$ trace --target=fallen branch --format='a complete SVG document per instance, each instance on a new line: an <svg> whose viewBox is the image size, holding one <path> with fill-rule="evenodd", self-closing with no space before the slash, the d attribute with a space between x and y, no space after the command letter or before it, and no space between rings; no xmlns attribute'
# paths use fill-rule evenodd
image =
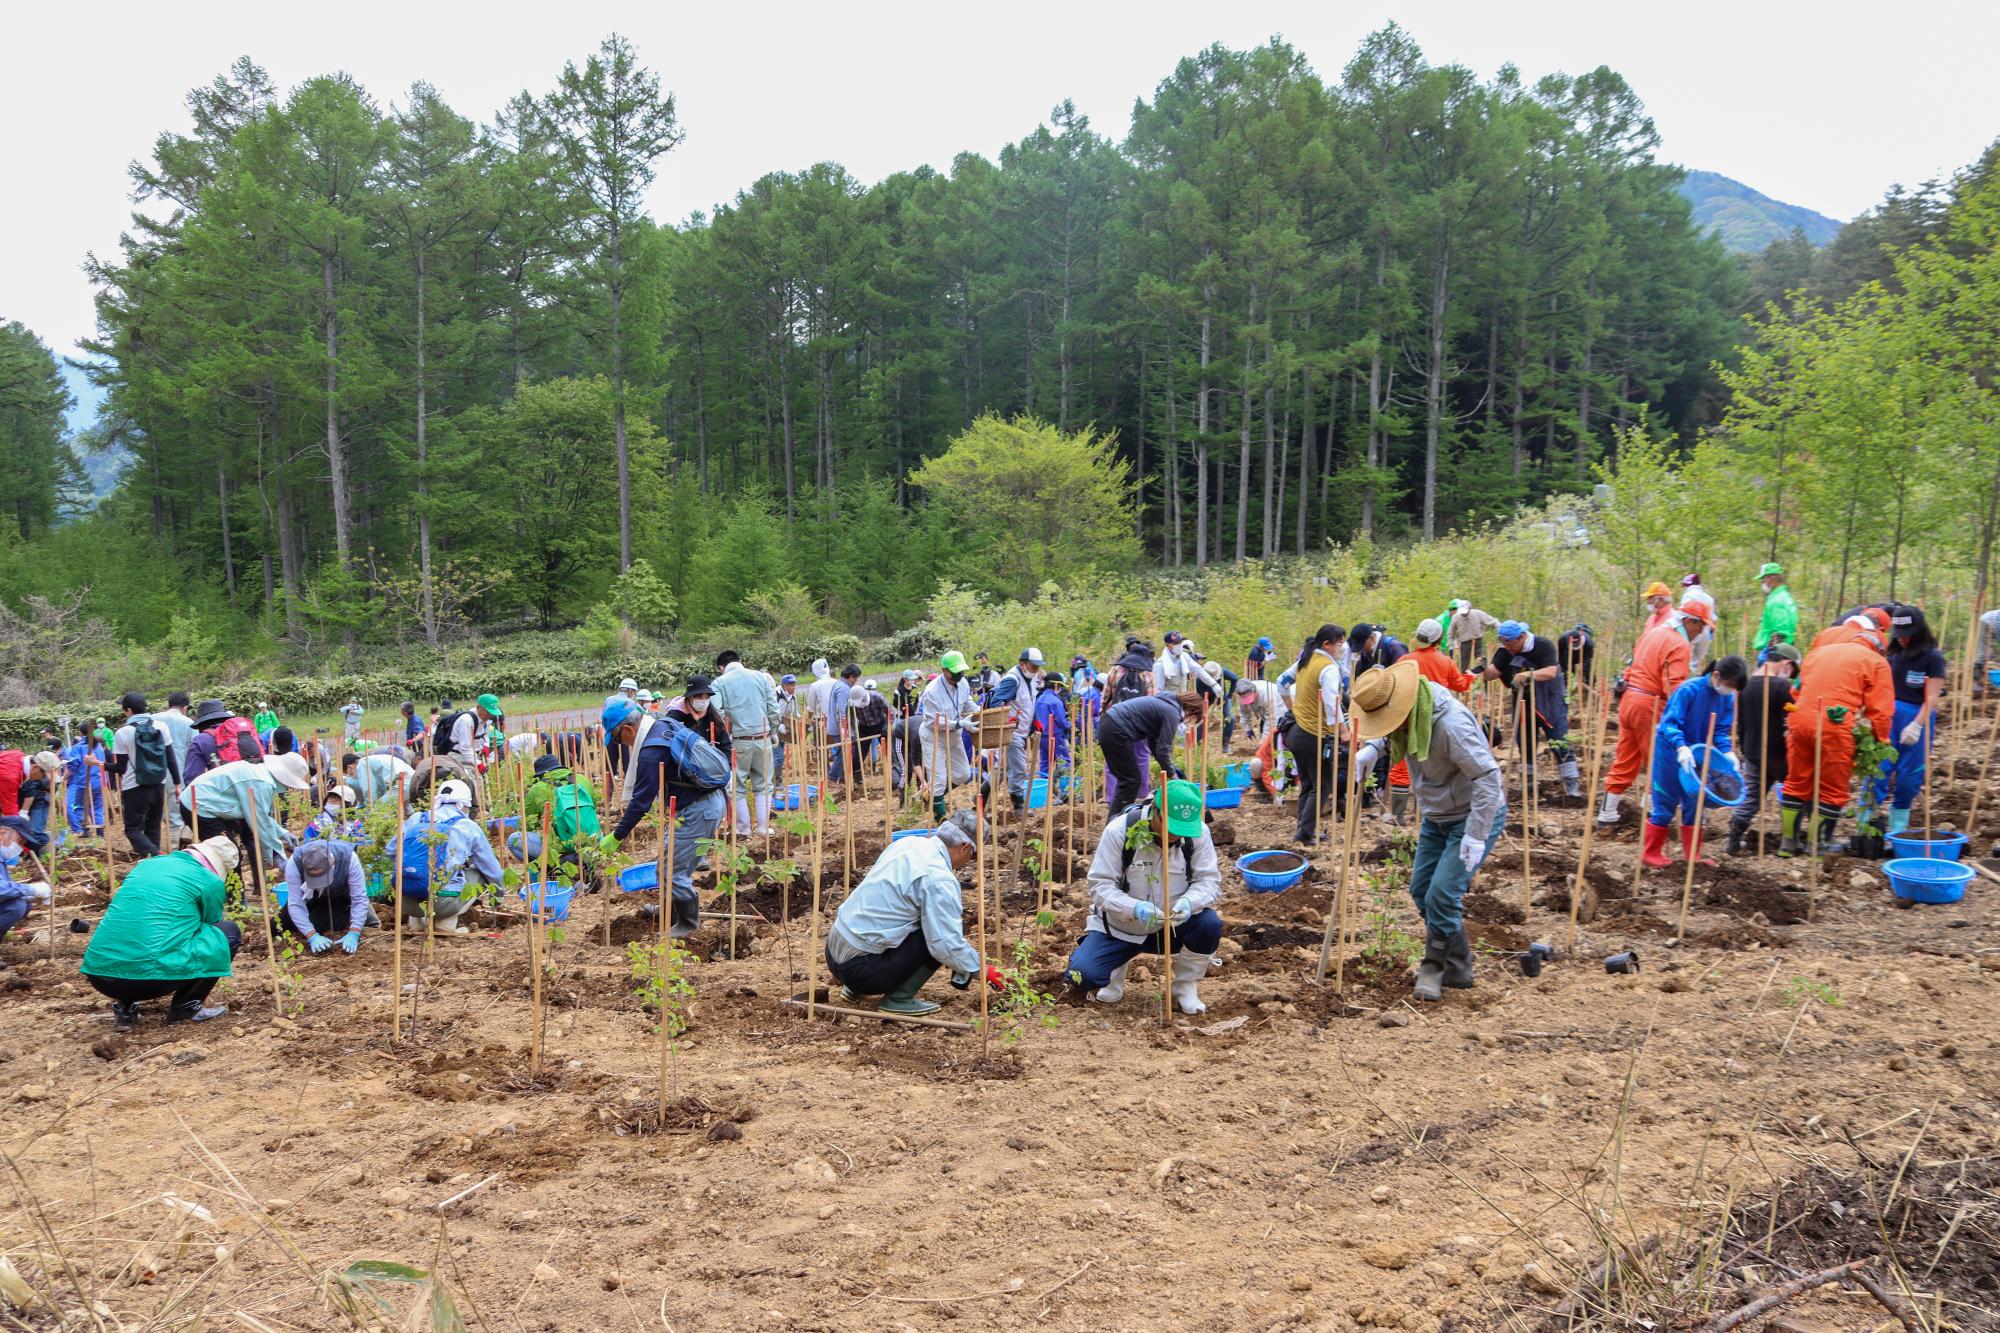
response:
<svg viewBox="0 0 2000 1333"><path fill-rule="evenodd" d="M442 1201L430 1206L432 1211L441 1213L447 1208L500 1179L504 1173L496 1172L464 1190Z"/></svg>
<svg viewBox="0 0 2000 1333"><path fill-rule="evenodd" d="M1929 1333L1925 1325L1912 1307L1899 1295L1888 1290L1870 1272L1856 1271L1853 1275L1856 1282L1901 1323L1908 1333Z"/></svg>
<svg viewBox="0 0 2000 1333"><path fill-rule="evenodd" d="M1607 1293L1607 1286L1614 1268L1621 1263L1634 1263L1657 1248L1661 1244L1662 1236L1654 1233L1635 1247L1615 1246L1607 1250L1606 1257L1586 1275L1555 1312L1557 1319L1566 1320L1586 1305L1591 1297Z"/></svg>
<svg viewBox="0 0 2000 1333"><path fill-rule="evenodd" d="M1814 1273L1808 1274L1768 1288L1764 1294L1728 1313L1718 1317L1705 1326L1703 1333L1723 1333L1766 1313L1792 1298L1817 1287L1846 1278L1873 1260L1875 1256L1869 1255Z"/></svg>

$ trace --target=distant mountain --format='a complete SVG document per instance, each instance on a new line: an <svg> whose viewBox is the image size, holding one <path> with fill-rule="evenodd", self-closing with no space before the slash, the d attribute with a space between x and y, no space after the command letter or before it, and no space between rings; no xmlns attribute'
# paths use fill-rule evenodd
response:
<svg viewBox="0 0 2000 1333"><path fill-rule="evenodd" d="M130 453L121 444L94 453L85 447L104 401L104 391L90 381L84 372L65 361L62 365L63 380L75 403L67 417L67 424L89 484L93 501L101 501L115 489L131 459Z"/></svg>
<svg viewBox="0 0 2000 1333"><path fill-rule="evenodd" d="M1788 236L1794 228L1800 228L1814 245L1826 245L1838 233L1843 223L1812 210L1773 199L1740 182L1713 172L1689 170L1680 188L1692 206L1695 223L1705 230L1717 233L1729 251L1759 253L1772 242Z"/></svg>

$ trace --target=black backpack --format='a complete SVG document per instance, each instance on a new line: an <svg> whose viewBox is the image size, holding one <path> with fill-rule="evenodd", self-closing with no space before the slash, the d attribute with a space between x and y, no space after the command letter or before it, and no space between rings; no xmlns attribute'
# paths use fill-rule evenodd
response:
<svg viewBox="0 0 2000 1333"><path fill-rule="evenodd" d="M1116 664L1119 673L1109 704L1114 704L1148 696L1142 672L1151 668L1135 668L1122 661Z"/></svg>
<svg viewBox="0 0 2000 1333"><path fill-rule="evenodd" d="M432 755L442 756L453 752L452 733L458 720L467 715L468 710L457 710L441 716L434 730L432 741Z"/></svg>
<svg viewBox="0 0 2000 1333"><path fill-rule="evenodd" d="M163 784L168 776L166 741L164 734L155 727L149 717L142 716L132 719L133 736L131 763L131 771L136 785L149 786Z"/></svg>

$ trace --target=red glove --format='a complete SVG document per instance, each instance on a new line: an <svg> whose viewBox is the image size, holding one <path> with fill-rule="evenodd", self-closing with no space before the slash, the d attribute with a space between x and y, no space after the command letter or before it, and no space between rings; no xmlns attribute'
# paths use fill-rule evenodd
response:
<svg viewBox="0 0 2000 1333"><path fill-rule="evenodd" d="M996 991L1004 991L1006 986L1003 974L994 965L986 965L983 970L986 982Z"/></svg>

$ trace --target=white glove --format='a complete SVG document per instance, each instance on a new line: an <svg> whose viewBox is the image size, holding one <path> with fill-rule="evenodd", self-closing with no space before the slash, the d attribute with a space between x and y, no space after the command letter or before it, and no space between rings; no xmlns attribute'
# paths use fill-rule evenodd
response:
<svg viewBox="0 0 2000 1333"><path fill-rule="evenodd" d="M1485 848L1484 840L1476 840L1468 836L1462 836L1459 851L1459 856L1469 876L1476 871L1483 857Z"/></svg>
<svg viewBox="0 0 2000 1333"><path fill-rule="evenodd" d="M1364 746L1357 754L1355 760L1357 785L1365 787L1380 758L1379 752L1373 744Z"/></svg>
<svg viewBox="0 0 2000 1333"><path fill-rule="evenodd" d="M1174 900L1171 906L1171 919L1174 926L1178 928L1190 920L1193 914L1191 899L1184 895Z"/></svg>
<svg viewBox="0 0 2000 1333"><path fill-rule="evenodd" d="M1677 748L1676 757L1678 765L1683 769L1692 770L1695 766L1691 747L1684 744Z"/></svg>
<svg viewBox="0 0 2000 1333"><path fill-rule="evenodd" d="M50 886L44 881L36 881L22 886L30 899L37 902L47 902L51 896Z"/></svg>
<svg viewBox="0 0 2000 1333"><path fill-rule="evenodd" d="M1913 720L1900 732L1900 744L1904 747L1910 747L1919 743L1923 736L1924 724L1919 720Z"/></svg>

